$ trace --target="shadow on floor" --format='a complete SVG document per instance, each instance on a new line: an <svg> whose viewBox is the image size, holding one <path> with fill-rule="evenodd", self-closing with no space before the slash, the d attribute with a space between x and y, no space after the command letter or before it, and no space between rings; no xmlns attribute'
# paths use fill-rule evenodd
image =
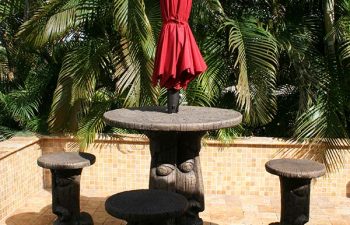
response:
<svg viewBox="0 0 350 225"><path fill-rule="evenodd" d="M4 221L6 225L52 225L54 220L58 217L52 213L52 205L47 203L52 201L48 200L41 204L35 201L37 198L32 199L34 200L29 199L25 206L19 209ZM126 222L112 217L108 214L106 212L104 208L104 203L106 198L90 197L81 196L81 203L80 207L82 212L86 212L90 214L93 218L94 224L103 225L125 225Z"/></svg>
<svg viewBox="0 0 350 225"><path fill-rule="evenodd" d="M219 224L207 221L204 221L203 225L219 225Z"/></svg>
<svg viewBox="0 0 350 225"><path fill-rule="evenodd" d="M272 223L268 224L270 225L280 225L280 223L278 222L274 222Z"/></svg>
<svg viewBox="0 0 350 225"><path fill-rule="evenodd" d="M5 224L10 225L27 225L25 224L31 225L38 224L42 225L47 224L52 224L54 219L56 218L53 214L49 214L47 210L51 210L51 205L44 206L38 213L37 209L36 212L22 212L13 214L13 215L6 219Z"/></svg>

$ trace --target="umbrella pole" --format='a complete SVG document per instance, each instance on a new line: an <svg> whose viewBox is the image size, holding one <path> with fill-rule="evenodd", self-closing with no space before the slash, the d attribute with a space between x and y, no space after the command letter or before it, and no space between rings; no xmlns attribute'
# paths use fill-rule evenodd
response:
<svg viewBox="0 0 350 225"><path fill-rule="evenodd" d="M177 113L179 108L179 98L180 98L179 94L179 90L173 89L168 89L167 92L167 103L168 113Z"/></svg>

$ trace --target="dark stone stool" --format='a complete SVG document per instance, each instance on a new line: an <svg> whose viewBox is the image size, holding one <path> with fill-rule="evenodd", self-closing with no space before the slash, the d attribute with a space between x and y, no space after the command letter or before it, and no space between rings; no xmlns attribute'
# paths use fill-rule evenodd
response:
<svg viewBox="0 0 350 225"><path fill-rule="evenodd" d="M108 198L105 203L106 211L111 215L117 218L128 221L128 225L167 225L172 223L174 219L179 217L185 213L188 207L188 202L185 197L177 193L154 189L152 190L136 190L118 193Z"/></svg>
<svg viewBox="0 0 350 225"><path fill-rule="evenodd" d="M281 196L281 219L280 221L281 225L303 225L309 221L310 192L310 183L312 178L323 176L326 173L325 166L315 161L298 159L278 159L269 161L265 165L266 171L272 174L280 176Z"/></svg>
<svg viewBox="0 0 350 225"><path fill-rule="evenodd" d="M95 160L95 156L88 153L64 152L44 155L38 158L37 162L40 167L46 168L51 170L52 178L52 210L58 217L54 224L55 225L92 225L93 221L90 215L84 212L80 213L80 176L83 168L94 164Z"/></svg>

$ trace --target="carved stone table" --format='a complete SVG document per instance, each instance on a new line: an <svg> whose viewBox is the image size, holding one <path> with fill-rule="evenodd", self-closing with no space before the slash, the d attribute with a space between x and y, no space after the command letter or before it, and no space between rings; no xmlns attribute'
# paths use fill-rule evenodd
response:
<svg viewBox="0 0 350 225"><path fill-rule="evenodd" d="M326 170L324 165L314 161L298 159L278 159L267 162L265 165L266 170L270 173L279 176L281 189L281 214L280 225L303 225L309 221L310 190L310 182L312 178L323 176Z"/></svg>
<svg viewBox="0 0 350 225"><path fill-rule="evenodd" d="M168 114L165 107L148 107L124 109L119 109L107 112L104 115L105 120L109 125L117 127L139 130L143 131L148 137L150 141L151 161L150 178L149 185L150 189L162 189L179 193L185 196L189 202L189 208L184 216L177 221L177 224L194 225L200 225L204 222L199 218L198 213L204 211L204 190L199 155L201 148L201 139L207 131L231 127L238 125L242 119L242 115L236 111L224 109L200 107L182 106L178 113Z"/></svg>
<svg viewBox="0 0 350 225"><path fill-rule="evenodd" d="M162 190L135 190L123 192L113 195L106 200L105 207L107 212L111 215L117 218L128 221L128 225L168 225L172 220L184 214L188 207L188 202L185 197L179 194Z"/></svg>
<svg viewBox="0 0 350 225"><path fill-rule="evenodd" d="M40 167L46 168L51 170L52 178L52 210L58 217L54 224L55 225L93 225L92 217L89 214L84 212L80 213L80 179L82 168L92 165L95 161L95 156L91 154L87 153L63 152L44 155L38 158L37 162Z"/></svg>

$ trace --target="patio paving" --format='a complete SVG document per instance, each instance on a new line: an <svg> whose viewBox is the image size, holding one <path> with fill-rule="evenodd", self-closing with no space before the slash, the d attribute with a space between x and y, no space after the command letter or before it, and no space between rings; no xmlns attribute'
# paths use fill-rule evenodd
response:
<svg viewBox="0 0 350 225"><path fill-rule="evenodd" d="M279 196L272 197L240 196L210 195L206 195L206 211L200 214L206 225L277 225L279 220L280 204ZM51 190L43 190L38 193L28 198L21 208L12 213L11 215L0 222L0 225L51 225L56 216L51 211ZM315 198L318 196L311 196L311 203L310 221L307 225L350 225L350 198L342 197L329 198L325 197L319 198ZM81 209L91 214L95 225L125 225L124 221L118 220L108 215L105 211L104 204L107 194L102 197L96 197L97 193L84 191L81 197Z"/></svg>

